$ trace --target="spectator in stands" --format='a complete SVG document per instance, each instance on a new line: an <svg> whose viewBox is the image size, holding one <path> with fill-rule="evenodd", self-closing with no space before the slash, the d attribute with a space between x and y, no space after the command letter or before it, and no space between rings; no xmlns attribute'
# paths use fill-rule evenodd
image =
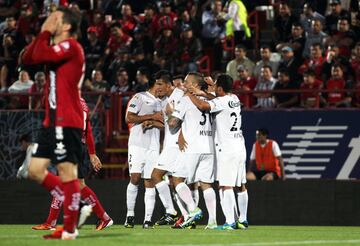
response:
<svg viewBox="0 0 360 246"><path fill-rule="evenodd" d="M88 42L84 47L86 66L86 71L85 78L89 78L91 75L91 73L95 68L99 68L103 62L102 58L104 53L105 45L105 44L98 39L98 35L96 27L89 27L87 30L87 36Z"/></svg>
<svg viewBox="0 0 360 246"><path fill-rule="evenodd" d="M322 89L322 81L317 79L316 80L316 75L314 71L312 70L306 70L303 74L303 81L300 86L301 91L302 90L314 90L311 92L301 92L300 99L300 106L306 108L318 108L320 104L320 94L322 94L316 90Z"/></svg>
<svg viewBox="0 0 360 246"><path fill-rule="evenodd" d="M341 64L343 71L345 79L352 80L354 77L354 72L351 67L349 60L349 57L344 56L340 55L340 51L338 46L336 43L329 44L327 49L326 60L323 65L322 74L322 81L326 81L330 79L332 66L336 64Z"/></svg>
<svg viewBox="0 0 360 246"><path fill-rule="evenodd" d="M130 46L132 40L132 37L127 34L122 30L121 25L120 23L115 23L111 25L111 33L105 52L106 55L113 54L119 49L131 47Z"/></svg>
<svg viewBox="0 0 360 246"><path fill-rule="evenodd" d="M202 41L204 49L210 50L208 53L211 57L210 59L214 62L213 70L218 70L221 68L222 50L222 46L221 39L225 36L224 29L224 22L221 22L220 14L222 10L222 0L216 0L210 4L212 5L209 10L205 10L202 14L202 29L201 33Z"/></svg>
<svg viewBox="0 0 360 246"><path fill-rule="evenodd" d="M21 50L22 44L19 40L18 34L16 30L16 22L13 17L9 17L6 22L7 26L5 30L1 39L2 44L0 50L1 51L0 64L1 68L0 73L0 79L1 91L6 92L8 85L8 81L13 81L15 74L15 69L17 65L17 61L20 50Z"/></svg>
<svg viewBox="0 0 360 246"><path fill-rule="evenodd" d="M116 80L110 91L113 93L121 93L128 92L130 88L129 76L125 68L121 68L117 71L116 76L117 74Z"/></svg>
<svg viewBox="0 0 360 246"><path fill-rule="evenodd" d="M247 17L248 15L247 10L245 6L241 0L231 0L230 2L229 0L228 10L226 14L221 16L226 22L225 27L226 29L225 34L226 32L226 37L233 37L234 39L235 44L239 44L245 42L243 41L251 37L251 32L249 26L248 28Z"/></svg>
<svg viewBox="0 0 360 246"><path fill-rule="evenodd" d="M298 22L296 22L292 25L291 36L289 40L289 43L292 48L294 52L295 57L299 60L303 59L302 58L302 56L305 45L306 38L304 36L304 30L300 23Z"/></svg>
<svg viewBox="0 0 360 246"><path fill-rule="evenodd" d="M132 33L136 26L137 22L135 18L134 17L132 10L131 5L127 3L126 3L122 5L121 9L121 13L122 17L120 20L121 28L125 33L130 34Z"/></svg>
<svg viewBox="0 0 360 246"><path fill-rule="evenodd" d="M236 45L235 48L235 59L231 60L227 65L226 69L226 73L232 77L234 81L235 80L239 80L238 72L237 71L237 67L240 65L242 65L246 67L250 75L252 75L253 74L254 64L247 56L246 58L246 48L242 45Z"/></svg>
<svg viewBox="0 0 360 246"><path fill-rule="evenodd" d="M134 30L134 38L131 43L131 50L133 53L135 49L138 48L142 48L144 52L146 58L149 59L151 58L154 51L154 43L153 39L151 39L149 35L145 32L145 28L141 25L137 25L135 29Z"/></svg>
<svg viewBox="0 0 360 246"><path fill-rule="evenodd" d="M107 14L107 18L104 19L104 17L102 13L100 12L95 12L93 15L92 22L88 29L95 29L95 31L99 40L104 43L109 39L110 31L110 27L112 19L113 18L108 15Z"/></svg>
<svg viewBox="0 0 360 246"><path fill-rule="evenodd" d="M181 74L173 76L173 83L174 87L184 90L185 90L184 83L185 83L184 80L184 76Z"/></svg>
<svg viewBox="0 0 360 246"><path fill-rule="evenodd" d="M340 0L331 0L329 1L330 9L330 14L325 17L326 28L325 29L326 32L331 35L332 34L337 30L338 21L340 17L345 17L349 18L350 16L349 12L343 9L342 9Z"/></svg>
<svg viewBox="0 0 360 246"><path fill-rule="evenodd" d="M145 6L143 16L140 16L140 22L143 27L144 25L145 31L145 33L149 34L149 36L155 40L159 34L160 30L159 21L159 15L155 12L157 11L156 7L152 4L150 3Z"/></svg>
<svg viewBox="0 0 360 246"><path fill-rule="evenodd" d="M29 90L29 93L41 93L43 92L46 81L45 73L43 72L37 72L35 75L34 79L35 79L33 84ZM33 95L29 97L29 109L35 109L35 110L43 108L43 99L42 94L40 95Z"/></svg>
<svg viewBox="0 0 360 246"><path fill-rule="evenodd" d="M28 92L31 87L34 83L30 78L30 77L27 71L23 70L21 71L20 71L18 80L13 83L9 88L9 93L24 93Z"/></svg>
<svg viewBox="0 0 360 246"><path fill-rule="evenodd" d="M129 49L125 48L123 48L118 50L115 54L115 56L114 60L112 60L110 66L104 65L104 68L107 68L105 79L109 82L109 86L112 86L117 79L117 72L120 68L124 68L131 74L136 72L134 65L130 60Z"/></svg>
<svg viewBox="0 0 360 246"><path fill-rule="evenodd" d="M355 33L350 29L350 25L349 21L347 17L340 17L338 21L337 29L333 34L331 37L332 42L336 43L338 45L339 49L339 54L346 57L349 57L351 53L351 50L356 42L356 40Z"/></svg>
<svg viewBox="0 0 360 246"><path fill-rule="evenodd" d="M298 93L294 92L282 93L277 93L275 92L280 92L283 90L294 90L299 89L300 85L299 85L298 81L290 81L290 75L288 71L283 68L278 71L278 80L273 90L275 91L274 96L275 103L275 107L280 108L286 108L295 107L298 105L299 97Z"/></svg>
<svg viewBox="0 0 360 246"><path fill-rule="evenodd" d="M260 52L261 60L257 62L254 68L253 72L253 76L258 80L260 80L261 76L261 68L266 65L270 66L272 68L272 72L274 77L276 76L279 64L279 63L280 62L271 60L272 53L271 50L270 46L266 45L262 45L260 49Z"/></svg>
<svg viewBox="0 0 360 246"><path fill-rule="evenodd" d="M356 84L360 84L360 42L358 42L355 47L354 50L354 55L351 60L351 65L352 69L355 73L355 78L354 80Z"/></svg>
<svg viewBox="0 0 360 246"><path fill-rule="evenodd" d="M136 73L140 67L145 67L148 69L149 73L150 74L154 73L153 65L151 61L145 57L145 54L143 49L141 48L136 48L133 53L134 67L134 74L130 74L130 70L129 72L128 70L130 81L134 81L136 78Z"/></svg>
<svg viewBox="0 0 360 246"><path fill-rule="evenodd" d="M319 43L313 43L310 48L311 54L310 58L305 60L305 61L299 68L298 74L303 74L303 72L309 69L313 70L315 73L317 79L321 80L323 65L325 61L325 59L322 54L323 53L322 51L321 44Z"/></svg>
<svg viewBox="0 0 360 246"><path fill-rule="evenodd" d="M170 3L168 2L170 1L163 1L160 5L160 7L159 12L161 16L167 16L171 18L172 23L176 23L175 22L178 18L176 13L172 11L172 8Z"/></svg>
<svg viewBox="0 0 360 246"><path fill-rule="evenodd" d="M83 91L88 92L105 92L110 91L110 86L107 81L103 79L103 75L101 70L99 69L93 69L91 79L86 79L84 82ZM91 110L96 109L102 101L103 105L107 106L109 99L107 95L101 94L92 94L88 95L86 94L83 96L87 103L87 104Z"/></svg>
<svg viewBox="0 0 360 246"><path fill-rule="evenodd" d="M269 132L266 128L261 128L256 131L256 141L253 145L250 157L250 161L247 174L246 176L247 180L256 180L271 181L280 179L285 181L285 174L284 163L278 143L275 140L269 139L268 140Z"/></svg>
<svg viewBox="0 0 360 246"><path fill-rule="evenodd" d="M278 15L275 17L274 24L278 43L279 42L286 42L289 40L293 23L298 22L298 18L292 13L288 3L284 2L281 2L279 6L279 11Z"/></svg>
<svg viewBox="0 0 360 246"><path fill-rule="evenodd" d="M181 34L180 40L178 45L177 60L177 72L185 74L189 72L196 72L198 68L197 67L197 61L202 55L202 47L200 39L194 36L194 33L191 26L187 25L184 28Z"/></svg>
<svg viewBox="0 0 360 246"><path fill-rule="evenodd" d="M281 60L279 65L279 69L283 68L287 69L290 75L291 82L292 81L298 81L301 79L299 74L298 73L298 69L300 65L301 63L302 65L302 59L298 59L300 58L294 56L294 52L292 48L288 46L286 46L281 49L282 60Z"/></svg>
<svg viewBox="0 0 360 246"><path fill-rule="evenodd" d="M20 15L18 18L17 25L17 31L22 42L24 43L25 35L34 29L35 31L38 27L38 11L35 4L30 4L24 3L21 8ZM22 46L26 44L22 43Z"/></svg>
<svg viewBox="0 0 360 246"><path fill-rule="evenodd" d="M266 65L261 69L261 78L254 89L256 91L270 91L274 88L276 83L276 79L272 77L272 69L270 66ZM271 92L267 92L265 93L254 93L254 95L257 99L257 104L253 107L258 108L273 108L274 106L274 100Z"/></svg>
<svg viewBox="0 0 360 246"><path fill-rule="evenodd" d="M180 35L183 30L188 26L190 26L194 33L197 34L200 32L200 28L196 21L191 17L189 12L187 9L183 9L180 14L180 16L175 23L176 34L179 35Z"/></svg>
<svg viewBox="0 0 360 246"><path fill-rule="evenodd" d="M256 86L257 82L256 78L250 76L246 67L240 64L237 68L239 76L239 80L234 81L233 84L233 90L241 93L239 97L240 101L246 108L250 108L252 107L254 103L254 99L253 95L246 93L242 93L240 92L254 90L255 86Z"/></svg>
<svg viewBox="0 0 360 246"><path fill-rule="evenodd" d="M350 89L352 88L352 81L348 80L345 80L344 75L343 69L340 64L336 64L332 66L331 71L331 78L327 81L325 82L324 87L325 89L332 90L332 91L325 93L324 96L326 100L325 103L326 106L337 107L350 107L351 105L352 97L351 93L342 92L338 92L337 90Z"/></svg>
<svg viewBox="0 0 360 246"><path fill-rule="evenodd" d="M322 49L324 48L325 41L327 40L328 36L325 32L321 31L323 26L320 20L313 20L312 23L310 31L306 33L306 39L305 46L303 54L304 57L307 58L310 56L310 46L316 43L320 44Z"/></svg>
<svg viewBox="0 0 360 246"><path fill-rule="evenodd" d="M310 31L312 27L312 22L316 20L320 21L321 25L325 23L325 17L316 11L315 3L312 1L307 1L306 3L305 1L303 8L303 12L300 17L300 22L303 27L305 32L307 33L310 32Z"/></svg>
<svg viewBox="0 0 360 246"><path fill-rule="evenodd" d="M137 92L135 93L140 92L147 91L149 88L150 73L147 67L141 67L137 70L136 79L136 84L133 86L132 91Z"/></svg>
<svg viewBox="0 0 360 246"><path fill-rule="evenodd" d="M161 30L162 30L160 35L158 38L155 43L155 50L157 53L158 57L160 57L164 58L167 65L171 67L175 66L174 65L175 55L178 51L178 40L173 33L172 29L173 29L171 22L165 22L160 25ZM170 69L171 72L174 69ZM170 20L169 16L168 19Z"/></svg>

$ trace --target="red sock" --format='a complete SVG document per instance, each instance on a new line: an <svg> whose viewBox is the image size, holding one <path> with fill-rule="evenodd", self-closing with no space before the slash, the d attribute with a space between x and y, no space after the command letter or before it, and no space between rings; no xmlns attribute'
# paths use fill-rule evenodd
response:
<svg viewBox="0 0 360 246"><path fill-rule="evenodd" d="M63 205L64 215L64 230L70 233L72 233L75 231L77 223L79 210L80 194L80 189L79 182L77 179L69 182L64 182L63 185L64 197L65 197Z"/></svg>
<svg viewBox="0 0 360 246"><path fill-rule="evenodd" d="M42 186L48 190L52 196L56 198L60 201L63 201L64 199L64 194L62 188L62 183L59 177L49 172L48 173L44 180L42 184Z"/></svg>
<svg viewBox="0 0 360 246"><path fill-rule="evenodd" d="M105 212L95 193L87 186L85 186L81 191L81 196L85 202L92 206L94 212L97 216L98 218L102 220L106 220L110 218L109 217Z"/></svg>
<svg viewBox="0 0 360 246"><path fill-rule="evenodd" d="M46 223L52 225L50 226L55 226L57 222L58 217L60 212L60 210L62 206L62 202L56 198L54 197L53 197L50 208L49 214L47 218Z"/></svg>

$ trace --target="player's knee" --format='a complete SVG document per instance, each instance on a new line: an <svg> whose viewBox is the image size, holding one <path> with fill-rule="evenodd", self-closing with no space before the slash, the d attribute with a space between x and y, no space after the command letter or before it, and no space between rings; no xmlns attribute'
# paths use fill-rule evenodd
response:
<svg viewBox="0 0 360 246"><path fill-rule="evenodd" d="M155 168L151 175L151 178L155 184L156 184L162 181L162 177L159 172L155 171L157 170Z"/></svg>
<svg viewBox="0 0 360 246"><path fill-rule="evenodd" d="M274 180L272 175L269 173L267 173L267 174L263 176L262 180L266 181L270 181Z"/></svg>
<svg viewBox="0 0 360 246"><path fill-rule="evenodd" d="M37 165L30 165L29 168L28 172L29 176L29 179L31 179L39 182L42 181L42 180L45 175L45 169Z"/></svg>
<svg viewBox="0 0 360 246"><path fill-rule="evenodd" d="M141 178L141 176L136 174L131 174L130 181L133 185L139 185Z"/></svg>

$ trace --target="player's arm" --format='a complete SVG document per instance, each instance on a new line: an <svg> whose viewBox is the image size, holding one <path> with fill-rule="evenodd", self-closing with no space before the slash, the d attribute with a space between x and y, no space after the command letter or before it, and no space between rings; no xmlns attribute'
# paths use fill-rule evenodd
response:
<svg viewBox="0 0 360 246"><path fill-rule="evenodd" d="M142 115L141 116L135 113L128 111L126 115L126 121L127 123L136 124L140 124L146 121L152 121L150 120L156 121L163 122L163 117L162 112L157 112L152 114Z"/></svg>
<svg viewBox="0 0 360 246"><path fill-rule="evenodd" d="M254 168L256 165L256 160L255 159L251 159L249 162L248 172L252 172Z"/></svg>
<svg viewBox="0 0 360 246"><path fill-rule="evenodd" d="M179 118L172 116L170 116L167 121L169 126L169 129L172 134L175 134L181 127L182 122Z"/></svg>
<svg viewBox="0 0 360 246"><path fill-rule="evenodd" d="M194 95L192 94L190 94L189 97L190 99L199 110L204 111L210 111L211 109L211 108L210 104L206 101L200 99Z"/></svg>
<svg viewBox="0 0 360 246"><path fill-rule="evenodd" d="M286 179L284 166L284 162L282 156L277 156L279 157L275 157L278 159L281 173L281 177L280 178L281 180L285 180Z"/></svg>
<svg viewBox="0 0 360 246"><path fill-rule="evenodd" d="M164 123L158 121L150 120L146 120L148 121L144 121L142 124L143 131L147 131L145 130L155 127L159 129L163 129L164 127Z"/></svg>
<svg viewBox="0 0 360 246"><path fill-rule="evenodd" d="M100 170L102 168L102 164L99 158L97 157L95 149L94 137L93 136L92 129L91 125L90 120L87 120L86 131L86 142L88 149L90 159L91 165L92 163L93 168L96 172Z"/></svg>

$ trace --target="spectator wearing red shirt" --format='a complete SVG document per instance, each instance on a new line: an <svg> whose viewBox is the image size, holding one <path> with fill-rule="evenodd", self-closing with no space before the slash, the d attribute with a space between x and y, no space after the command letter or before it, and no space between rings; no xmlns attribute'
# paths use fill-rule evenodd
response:
<svg viewBox="0 0 360 246"><path fill-rule="evenodd" d="M160 6L160 11L159 11L161 16L169 16L174 24L177 19L177 14L172 11L171 4L167 1L163 1Z"/></svg>
<svg viewBox="0 0 360 246"><path fill-rule="evenodd" d="M138 19L141 24L145 29L145 32L151 37L155 40L160 33L159 19L159 15L156 12L157 9L156 8L153 4L147 4L144 9L144 13L138 16Z"/></svg>
<svg viewBox="0 0 360 246"><path fill-rule="evenodd" d="M322 52L321 44L319 43L315 43L311 45L310 50L311 54L310 58L305 60L305 61L299 68L298 73L301 74L305 71L310 69L314 71L317 79L321 80L322 71L324 62L325 62L325 58L323 57Z"/></svg>
<svg viewBox="0 0 360 246"><path fill-rule="evenodd" d="M355 80L355 84L354 88L358 90L357 91L355 94L355 96L353 102L354 106L359 107L360 107L360 42L358 42L355 47L354 52L354 56L351 61L351 65L353 70L355 73L355 77L354 82Z"/></svg>
<svg viewBox="0 0 360 246"><path fill-rule="evenodd" d="M257 81L255 77L250 76L248 70L245 66L241 65L240 64L237 68L237 69L239 76L239 80L234 81L233 86L233 91L237 91L240 92L245 91L249 91L254 89L257 83ZM251 94L245 93L240 93L239 98L241 103L247 108L251 108L254 104L255 99Z"/></svg>
<svg viewBox="0 0 360 246"><path fill-rule="evenodd" d="M335 90L350 89L352 85L351 81L346 81L344 77L344 74L343 69L340 64L336 64L332 66L331 73L331 77L324 85L325 89L332 90L329 92L325 93L324 97L325 97L327 106L340 107L350 107L352 99L351 94L343 92L338 92Z"/></svg>
<svg viewBox="0 0 360 246"><path fill-rule="evenodd" d="M91 28L96 30L97 36L102 42L106 42L109 38L110 32L110 27L112 19L112 17L108 15L104 20L104 16L99 12L95 12L93 16L91 26L87 29Z"/></svg>
<svg viewBox="0 0 360 246"><path fill-rule="evenodd" d="M177 48L178 46L178 40L174 35L172 30L173 26L169 25L164 25L166 26L161 26L162 29L161 34L158 38L155 43L155 50L157 53L157 57L161 57L165 60L167 64L174 64L175 56L178 50Z"/></svg>
<svg viewBox="0 0 360 246"><path fill-rule="evenodd" d="M303 81L300 86L301 91L302 90L315 90L312 92L301 92L300 99L300 103L301 107L308 108L318 108L320 103L320 92L316 91L322 88L322 81L317 79L316 80L316 75L314 71L312 70L308 70L303 73Z"/></svg>
<svg viewBox="0 0 360 246"><path fill-rule="evenodd" d="M131 34L135 28L137 23L136 19L134 18L130 4L123 4L121 10L122 17L120 21L119 21L121 25L122 30L128 34Z"/></svg>
<svg viewBox="0 0 360 246"><path fill-rule="evenodd" d="M130 46L132 39L132 37L128 35L122 30L121 25L120 23L115 23L111 25L111 35L108 41L107 47L105 53L105 54L110 55L108 54L113 54L119 49L125 48Z"/></svg>

